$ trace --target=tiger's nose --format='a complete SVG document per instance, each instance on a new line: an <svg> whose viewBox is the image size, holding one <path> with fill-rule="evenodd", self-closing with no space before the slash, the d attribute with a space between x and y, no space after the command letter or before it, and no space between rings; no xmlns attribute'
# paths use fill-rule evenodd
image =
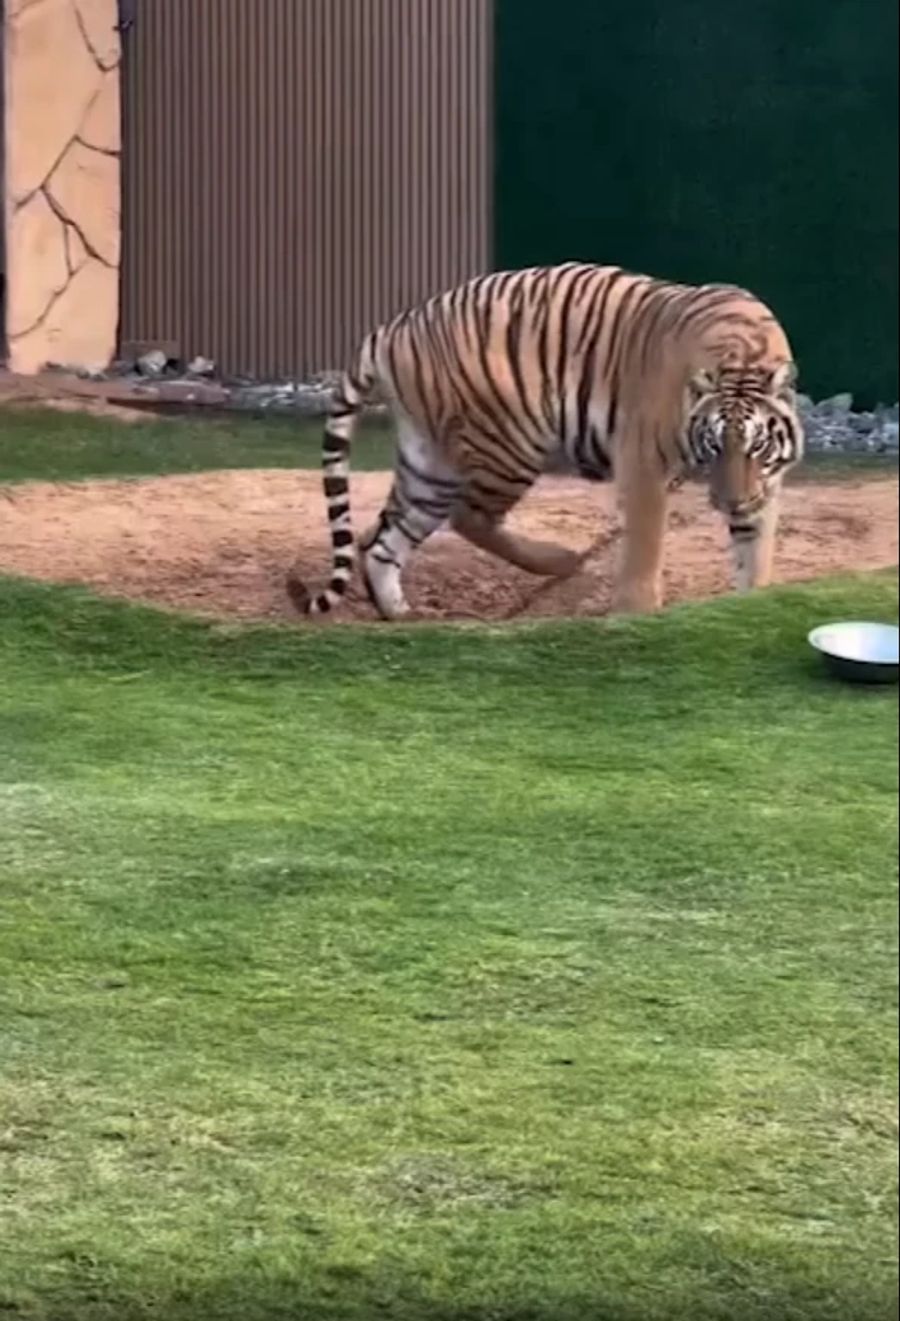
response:
<svg viewBox="0 0 900 1321"><path fill-rule="evenodd" d="M728 502L727 508L729 513L735 516L751 516L759 511L763 506L765 502L765 496L762 491L747 499L733 502Z"/></svg>
<svg viewBox="0 0 900 1321"><path fill-rule="evenodd" d="M711 503L716 510L728 516L737 518L750 517L758 513L765 503L765 492L760 492L748 498L738 500L730 499L724 493L716 491L713 487L711 491Z"/></svg>

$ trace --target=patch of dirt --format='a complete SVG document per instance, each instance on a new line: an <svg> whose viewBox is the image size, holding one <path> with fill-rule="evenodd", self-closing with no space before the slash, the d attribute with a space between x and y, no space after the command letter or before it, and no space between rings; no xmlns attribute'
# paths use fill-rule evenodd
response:
<svg viewBox="0 0 900 1321"><path fill-rule="evenodd" d="M284 590L285 575L292 565L312 588L328 579L329 553L324 504L318 472L252 471L71 484L32 483L0 489L0 570L47 580L85 584L99 592L216 617L298 620ZM411 561L405 580L413 607L429 617L451 619L600 614L608 609L614 575L618 532L613 489L565 477L544 478L510 518L510 526L586 553L584 571L566 582L533 578L474 549L450 532L436 534ZM776 576L782 582L813 578L829 572L889 567L898 561L898 484L894 477L835 484L796 485L785 491ZM713 597L730 589L726 530L699 487L688 487L673 495L666 558L666 601ZM388 491L389 474L359 472L353 479L354 522L358 533L373 521ZM357 584L334 622L376 617Z"/></svg>
<svg viewBox="0 0 900 1321"><path fill-rule="evenodd" d="M106 417L125 423L144 422L148 421L148 407L139 408L140 400L135 391L102 382L79 380L60 373L48 373L26 377L0 371L0 403L4 408L27 409L35 408L77 413L97 417Z"/></svg>

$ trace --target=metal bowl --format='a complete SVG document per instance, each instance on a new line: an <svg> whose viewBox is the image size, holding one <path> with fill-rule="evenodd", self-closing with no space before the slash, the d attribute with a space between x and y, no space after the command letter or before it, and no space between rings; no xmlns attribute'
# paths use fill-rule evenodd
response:
<svg viewBox="0 0 900 1321"><path fill-rule="evenodd" d="M808 634L809 643L821 654L826 665L835 675L856 683L897 683L900 663L900 630L897 626L880 623L844 621L820 626Z"/></svg>

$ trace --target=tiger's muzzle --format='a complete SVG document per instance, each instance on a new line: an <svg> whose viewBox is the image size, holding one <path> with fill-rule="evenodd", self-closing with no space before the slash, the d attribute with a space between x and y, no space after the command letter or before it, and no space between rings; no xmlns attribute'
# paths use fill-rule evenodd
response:
<svg viewBox="0 0 900 1321"><path fill-rule="evenodd" d="M710 499L714 508L731 519L752 518L761 511L767 501L768 495L767 485L756 458L747 455L735 446L727 449L713 465L710 475Z"/></svg>
<svg viewBox="0 0 900 1321"><path fill-rule="evenodd" d="M710 497L713 508L732 519L751 519L760 513L767 501L767 495L765 490L760 490L747 497L729 498L727 494L719 492L713 487L710 491Z"/></svg>

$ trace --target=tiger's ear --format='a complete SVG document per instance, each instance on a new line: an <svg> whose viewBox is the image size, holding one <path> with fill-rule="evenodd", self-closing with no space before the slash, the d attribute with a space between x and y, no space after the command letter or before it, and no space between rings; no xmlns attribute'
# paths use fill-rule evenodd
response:
<svg viewBox="0 0 900 1321"><path fill-rule="evenodd" d="M795 363L791 361L787 361L778 365L774 370L771 376L770 388L775 396L790 401L797 383L798 375Z"/></svg>
<svg viewBox="0 0 900 1321"><path fill-rule="evenodd" d="M704 368L695 372L688 381L688 390L692 403L696 404L702 399L714 393L717 388L716 376L708 369Z"/></svg>

